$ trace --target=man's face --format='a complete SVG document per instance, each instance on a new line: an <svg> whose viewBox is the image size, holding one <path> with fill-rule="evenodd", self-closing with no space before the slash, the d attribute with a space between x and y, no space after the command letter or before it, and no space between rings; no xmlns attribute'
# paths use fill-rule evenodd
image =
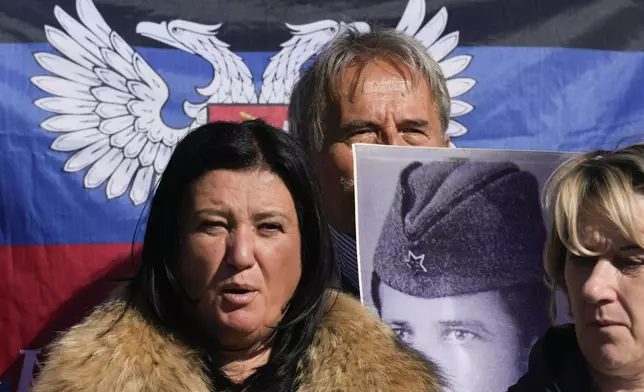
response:
<svg viewBox="0 0 644 392"><path fill-rule="evenodd" d="M379 288L381 303L381 317L402 339L441 365L454 392L487 392L504 391L518 380L523 370L520 366L521 353L520 332L511 316L504 311L503 301L498 292L494 291L468 295L431 299L424 299L411 296L393 289L382 283Z"/></svg>
<svg viewBox="0 0 644 392"><path fill-rule="evenodd" d="M339 93L340 97L337 114L340 117L327 119L328 129L325 130L323 147L314 160L322 188L322 193L330 223L339 230L351 234L355 234L352 143L360 143L407 146L443 147L449 140L443 139L439 116L428 83L421 77L414 81L408 67L392 65L389 61L375 60L361 70L356 66L349 67L343 76Z"/></svg>

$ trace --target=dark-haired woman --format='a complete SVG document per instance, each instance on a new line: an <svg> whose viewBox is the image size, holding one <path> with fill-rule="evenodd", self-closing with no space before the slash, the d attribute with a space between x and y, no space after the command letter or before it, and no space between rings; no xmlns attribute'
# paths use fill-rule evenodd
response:
<svg viewBox="0 0 644 392"><path fill-rule="evenodd" d="M180 142L170 160L152 200L144 240L140 271L121 293L95 309L87 319L64 334L53 346L33 392L74 391L186 391L195 392L218 391L440 391L444 385L435 365L399 341L394 334L352 298L329 288L336 271L314 171L305 153L291 137L259 120L241 123L211 123L192 132Z"/></svg>

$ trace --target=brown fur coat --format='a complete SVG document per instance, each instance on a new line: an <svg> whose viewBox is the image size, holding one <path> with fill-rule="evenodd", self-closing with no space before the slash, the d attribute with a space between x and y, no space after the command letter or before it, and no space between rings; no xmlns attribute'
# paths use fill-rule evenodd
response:
<svg viewBox="0 0 644 392"><path fill-rule="evenodd" d="M98 307L86 320L63 335L53 346L49 358L36 381L33 392L136 392L212 392L211 382L198 355L176 339L161 331L143 317L136 308L130 308L122 319L108 332L100 336L123 313L124 301L117 297ZM443 387L435 365L398 343L392 331L369 313L358 301L345 294L339 294L336 301L328 301L333 305L318 328L313 344L308 351L309 361L299 374L301 382L298 392L340 392L345 391L428 392L441 391Z"/></svg>

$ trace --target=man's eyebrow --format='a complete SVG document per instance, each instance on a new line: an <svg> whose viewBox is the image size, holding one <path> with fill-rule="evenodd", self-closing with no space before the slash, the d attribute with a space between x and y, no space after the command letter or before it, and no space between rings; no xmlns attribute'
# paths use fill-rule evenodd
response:
<svg viewBox="0 0 644 392"><path fill-rule="evenodd" d="M426 126L430 123L428 121L420 119L407 119L397 124L399 125L403 125L421 127Z"/></svg>
<svg viewBox="0 0 644 392"><path fill-rule="evenodd" d="M342 125L341 128L344 132L353 131L359 129L367 128L371 128L373 129L378 127L373 123L368 121L366 121L354 120Z"/></svg>

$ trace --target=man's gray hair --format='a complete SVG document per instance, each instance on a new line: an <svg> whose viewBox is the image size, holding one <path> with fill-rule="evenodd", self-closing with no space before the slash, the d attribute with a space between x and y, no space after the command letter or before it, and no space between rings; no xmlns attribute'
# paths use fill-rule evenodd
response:
<svg viewBox="0 0 644 392"><path fill-rule="evenodd" d="M327 45L314 63L305 70L293 88L288 109L288 130L311 153L318 152L322 149L325 129L329 126L327 122L329 115L337 106L339 99L339 91L344 73L351 65L358 65L361 69L374 59L390 60L396 66L408 66L411 70L412 83L416 83L419 75L428 83L439 115L443 137L448 127L451 107L450 100L442 71L438 63L431 58L423 44L415 38L393 29L372 26L371 32L362 32L355 28L349 27Z"/></svg>

